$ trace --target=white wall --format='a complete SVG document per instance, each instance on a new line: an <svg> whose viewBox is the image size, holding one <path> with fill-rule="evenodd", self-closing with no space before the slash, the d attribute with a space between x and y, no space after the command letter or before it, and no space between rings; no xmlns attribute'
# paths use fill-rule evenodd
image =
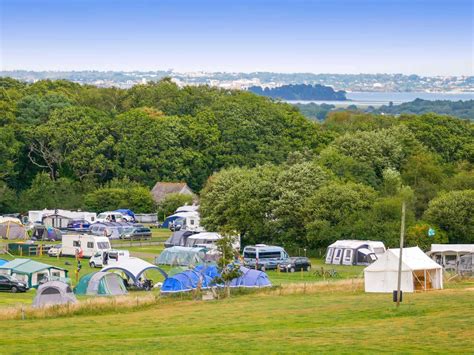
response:
<svg viewBox="0 0 474 355"><path fill-rule="evenodd" d="M372 292L391 293L397 289L398 276L396 271L375 271L369 272L365 271L364 274L365 292ZM413 292L413 277L411 271L403 271L401 281L401 290L404 292Z"/></svg>

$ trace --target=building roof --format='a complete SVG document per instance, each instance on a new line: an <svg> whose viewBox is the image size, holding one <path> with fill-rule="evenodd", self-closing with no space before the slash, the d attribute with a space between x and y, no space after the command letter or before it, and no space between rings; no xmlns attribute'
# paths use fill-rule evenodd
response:
<svg viewBox="0 0 474 355"><path fill-rule="evenodd" d="M192 191L185 182L157 182L151 191L152 196L157 203L161 202L165 197L167 195L173 193L177 193L193 195Z"/></svg>
<svg viewBox="0 0 474 355"><path fill-rule="evenodd" d="M430 258L418 247L412 247L408 248L403 248L402 261L402 271L428 270L433 269L441 269L442 267ZM400 249L389 249L383 254L377 260L366 268L365 271L390 271L394 272L398 271L398 265L399 261Z"/></svg>
<svg viewBox="0 0 474 355"><path fill-rule="evenodd" d="M0 265L0 269L8 269L14 272L19 273L29 274L37 272L43 270L52 268L62 270L66 270L59 267L53 266L32 260L28 259L17 258L1 266Z"/></svg>
<svg viewBox="0 0 474 355"><path fill-rule="evenodd" d="M474 244L431 244L431 250L427 254L431 254L439 252L445 252L466 253L474 253Z"/></svg>

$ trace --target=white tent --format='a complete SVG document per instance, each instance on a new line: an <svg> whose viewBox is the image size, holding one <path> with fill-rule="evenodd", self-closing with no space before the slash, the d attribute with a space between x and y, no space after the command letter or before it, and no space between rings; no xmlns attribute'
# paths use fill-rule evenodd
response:
<svg viewBox="0 0 474 355"><path fill-rule="evenodd" d="M430 252L425 253L429 256L439 264L443 266L446 270L456 270L462 256L474 253L474 244L432 244Z"/></svg>
<svg viewBox="0 0 474 355"><path fill-rule="evenodd" d="M150 269L157 269L166 279L167 275L161 268L146 261L135 257L130 257L121 259L109 266L104 267L101 271L103 272L116 270L121 271L131 278L134 283L137 283L140 278L144 272Z"/></svg>
<svg viewBox="0 0 474 355"><path fill-rule="evenodd" d="M443 289L442 271L442 267L427 256L419 247L403 248L402 261L401 291L406 292L413 292L417 290ZM371 265L364 269L365 287L365 292L381 292L390 293L397 289L399 257L400 249L389 249Z"/></svg>

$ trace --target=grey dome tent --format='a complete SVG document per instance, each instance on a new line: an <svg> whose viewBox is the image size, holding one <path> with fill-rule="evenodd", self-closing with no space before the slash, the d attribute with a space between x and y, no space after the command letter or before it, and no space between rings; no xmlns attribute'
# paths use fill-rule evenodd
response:
<svg viewBox="0 0 474 355"><path fill-rule="evenodd" d="M184 230L179 230L179 231L172 232L174 233L166 240L165 244L165 248L169 248L175 246L185 246L188 238L196 232Z"/></svg>
<svg viewBox="0 0 474 355"><path fill-rule="evenodd" d="M77 300L69 285L65 283L58 281L49 281L39 286L35 297L33 301L33 307L43 307L49 305L57 305L71 303L76 303Z"/></svg>
<svg viewBox="0 0 474 355"><path fill-rule="evenodd" d="M127 292L123 279L117 274L112 272L100 272L102 271L88 274L83 276L74 290L74 293L80 295L97 295L114 296L126 294Z"/></svg>
<svg viewBox="0 0 474 355"><path fill-rule="evenodd" d="M241 266L240 269L241 275L237 278L233 279L230 284L230 287L239 287L252 288L271 287L272 285L266 273L262 271L251 269L246 268Z"/></svg>
<svg viewBox="0 0 474 355"><path fill-rule="evenodd" d="M201 264L205 262L206 251L205 248L197 248L187 247L176 246L164 249L159 256L155 258L155 264L158 265L184 266L197 265Z"/></svg>

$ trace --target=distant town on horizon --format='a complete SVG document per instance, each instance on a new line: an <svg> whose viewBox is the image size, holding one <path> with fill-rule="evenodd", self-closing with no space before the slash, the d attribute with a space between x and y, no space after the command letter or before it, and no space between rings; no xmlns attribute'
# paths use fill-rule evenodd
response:
<svg viewBox="0 0 474 355"><path fill-rule="evenodd" d="M56 80L61 79L69 80L77 83L94 85L100 87L110 87L129 88L135 85L161 80L162 78L169 77L180 86L191 85L208 85L228 89L247 89L251 87L273 88L291 84L305 84L314 85L318 84L332 87L336 90L371 92L474 92L474 76L423 76L415 74L389 74L385 73L375 74L289 73L267 72L208 72L204 71L180 72L170 70L144 71L105 71L89 70L67 71L36 71L22 70L0 71L0 77L9 77L28 82L33 82L46 79Z"/></svg>

